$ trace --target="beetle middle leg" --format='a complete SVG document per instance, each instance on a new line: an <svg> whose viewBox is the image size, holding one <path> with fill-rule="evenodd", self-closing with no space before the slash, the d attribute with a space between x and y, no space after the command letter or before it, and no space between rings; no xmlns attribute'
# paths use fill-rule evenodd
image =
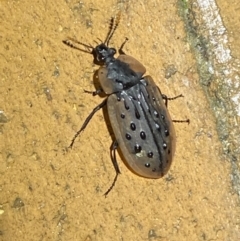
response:
<svg viewBox="0 0 240 241"><path fill-rule="evenodd" d="M171 98L167 97L165 94L161 94L163 99L165 100L165 104L167 108L168 101L174 100L178 98L185 97L181 94ZM190 123L190 119L185 119L187 120L172 120L173 122L178 123L188 123L189 124Z"/></svg>
<svg viewBox="0 0 240 241"><path fill-rule="evenodd" d="M107 98L105 98L104 101L94 108L87 118L86 119L83 124L81 128L77 132L73 138L70 145L69 146L71 149L73 145L75 140L78 136L86 127L92 118L95 113L106 105L107 101Z"/></svg>
<svg viewBox="0 0 240 241"><path fill-rule="evenodd" d="M108 194L112 189L114 187L117 180L119 174L121 174L116 158L116 151L118 147L118 143L115 139L112 144L110 148L110 154L113 165L116 172L116 174L112 184L109 189L105 192L105 198Z"/></svg>
<svg viewBox="0 0 240 241"><path fill-rule="evenodd" d="M167 97L165 94L161 94L162 97L165 101L166 108L169 100L171 100L169 101L173 100L183 97L185 97L181 94L171 98Z"/></svg>

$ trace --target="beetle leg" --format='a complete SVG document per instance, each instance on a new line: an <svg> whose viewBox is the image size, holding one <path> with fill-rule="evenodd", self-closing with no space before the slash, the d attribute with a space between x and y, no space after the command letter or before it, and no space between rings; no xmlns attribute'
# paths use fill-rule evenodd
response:
<svg viewBox="0 0 240 241"><path fill-rule="evenodd" d="M165 104L167 108L168 100L174 100L181 97L185 97L181 94L180 95L170 98L168 98L165 94L161 94L163 99L165 100ZM190 123L190 119L185 119L187 120L172 120L173 122L178 123L188 123L189 124Z"/></svg>
<svg viewBox="0 0 240 241"><path fill-rule="evenodd" d="M168 102L168 98L165 94L161 94L162 97L165 102L165 106L167 107Z"/></svg>
<svg viewBox="0 0 240 241"><path fill-rule="evenodd" d="M178 98L185 97L181 94L180 94L176 96L171 98L167 97L168 100L174 100Z"/></svg>
<svg viewBox="0 0 240 241"><path fill-rule="evenodd" d="M185 119L187 120L172 120L173 122L178 123L186 123L190 124L190 119Z"/></svg>
<svg viewBox="0 0 240 241"><path fill-rule="evenodd" d="M117 180L119 174L121 174L116 158L116 151L118 147L118 143L115 139L112 144L110 148L110 152L111 158L114 168L116 172L116 174L112 184L109 189L104 193L105 197L107 196L110 191L111 191L115 184Z"/></svg>
<svg viewBox="0 0 240 241"><path fill-rule="evenodd" d="M84 89L84 92L87 93L92 94L94 96L98 95L104 91L102 89L98 89L95 91L89 91Z"/></svg>
<svg viewBox="0 0 240 241"><path fill-rule="evenodd" d="M127 36L125 39L125 40L120 47L118 51L120 55L121 54L125 55L125 51L124 53L123 48L124 46L128 40Z"/></svg>
<svg viewBox="0 0 240 241"><path fill-rule="evenodd" d="M163 99L164 101L165 99L165 104L167 108L168 100L172 101L170 100L174 100L181 97L185 97L181 94L180 95L170 98L165 95L166 94L161 94Z"/></svg>
<svg viewBox="0 0 240 241"><path fill-rule="evenodd" d="M87 118L86 119L83 124L81 128L77 132L73 138L70 145L69 146L71 149L73 145L75 140L78 136L86 127L93 116L96 112L105 106L107 102L107 98L105 98L104 101L94 108Z"/></svg>

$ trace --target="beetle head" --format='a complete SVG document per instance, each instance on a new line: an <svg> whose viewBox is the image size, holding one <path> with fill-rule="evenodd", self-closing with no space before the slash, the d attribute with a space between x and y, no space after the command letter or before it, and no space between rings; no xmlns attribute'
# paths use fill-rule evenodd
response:
<svg viewBox="0 0 240 241"><path fill-rule="evenodd" d="M115 48L111 48L107 47L104 43L102 43L100 44L94 48L93 53L95 58L97 62L104 64L106 64L113 59L114 54L115 56L116 50Z"/></svg>

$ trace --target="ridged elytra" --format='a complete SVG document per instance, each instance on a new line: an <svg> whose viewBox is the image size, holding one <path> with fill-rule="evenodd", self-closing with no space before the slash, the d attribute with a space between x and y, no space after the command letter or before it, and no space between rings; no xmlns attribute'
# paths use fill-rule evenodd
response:
<svg viewBox="0 0 240 241"><path fill-rule="evenodd" d="M120 14L115 18L111 18L110 27L105 41L94 47L85 44L70 38L62 42L73 48L92 54L94 57L94 62L100 65L98 75L101 88L91 93L94 95L104 92L107 96L99 105L95 107L86 119L80 129L75 135L70 145L71 148L75 140L80 133L84 130L95 113L107 104L108 113L115 138L111 146L111 159L115 169L116 175L112 184L105 194L105 196L111 191L120 173L116 158L116 149L119 147L129 168L135 173L143 177L150 178L159 178L166 174L170 167L174 156L176 141L174 126L167 108L167 100L183 96L181 95L174 98L169 98L161 93L161 92L150 76L144 76L146 69L139 61L132 57L125 54L123 48L127 40L124 41L119 50L119 56L115 59L116 49L108 47L111 39L120 21ZM82 45L87 48L85 50L75 46L73 43Z"/></svg>

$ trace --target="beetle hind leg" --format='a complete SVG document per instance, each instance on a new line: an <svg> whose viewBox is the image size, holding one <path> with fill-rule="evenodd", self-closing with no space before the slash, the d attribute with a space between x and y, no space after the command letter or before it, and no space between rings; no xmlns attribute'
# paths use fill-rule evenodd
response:
<svg viewBox="0 0 240 241"><path fill-rule="evenodd" d="M116 151L118 147L118 143L115 139L112 144L110 148L110 152L111 158L114 168L116 172L116 174L112 184L109 189L105 192L105 198L108 194L112 189L114 187L117 180L119 174L121 174L116 158Z"/></svg>

